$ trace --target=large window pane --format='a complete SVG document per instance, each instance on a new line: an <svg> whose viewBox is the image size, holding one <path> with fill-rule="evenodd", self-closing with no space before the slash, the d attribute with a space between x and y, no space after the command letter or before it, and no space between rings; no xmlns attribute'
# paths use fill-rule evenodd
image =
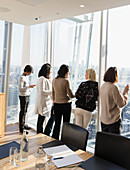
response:
<svg viewBox="0 0 130 170"><path fill-rule="evenodd" d="M55 21L54 31L55 30L54 36L55 34L54 41L54 58L53 77L57 76L57 72L61 64L68 64L70 68L70 78L71 86L74 94L76 92L77 88L82 81L85 81L85 73L86 69L91 67L94 68L97 74L97 82L98 80L99 56L99 47L100 25L100 12L92 14L78 16L68 19L64 19ZM95 111L92 119L89 125L89 133L90 131L89 139L91 139L95 138L96 132L96 119L97 111ZM71 122L75 123L75 117L73 113L71 117ZM75 99L73 102L73 110L75 107Z"/></svg>
<svg viewBox="0 0 130 170"><path fill-rule="evenodd" d="M118 68L119 74L119 82L118 84L121 91L122 93L124 88L127 84L130 84L130 67L129 63L130 51L129 43L130 45L130 23L128 22L130 14L130 6L125 6L123 7L118 8L114 9L111 9L109 13L109 23L108 50L108 67L112 66L116 66ZM121 116L122 116L122 126L121 133L127 137L130 137L130 92L129 95L129 100L127 105L123 108Z"/></svg>
<svg viewBox="0 0 130 170"><path fill-rule="evenodd" d="M41 67L45 62L46 58L46 52L47 40L46 42L47 34L47 23L43 23L43 24L34 25L30 27L31 32L30 41L30 63L33 67L34 68L34 72L32 76L31 77L31 84L37 84L38 72ZM33 128L35 129L36 127L37 115L34 115L34 109L35 99L36 87L32 89L30 98L30 102L28 112L28 121Z"/></svg>
<svg viewBox="0 0 130 170"><path fill-rule="evenodd" d="M22 54L23 40L23 36L24 26L22 25L17 24L13 24L12 40L11 57L10 69L9 80L9 85L8 98L8 102L7 119L7 124L9 123L13 123L18 121L18 99L19 95L18 88L18 81L21 74L21 60Z"/></svg>

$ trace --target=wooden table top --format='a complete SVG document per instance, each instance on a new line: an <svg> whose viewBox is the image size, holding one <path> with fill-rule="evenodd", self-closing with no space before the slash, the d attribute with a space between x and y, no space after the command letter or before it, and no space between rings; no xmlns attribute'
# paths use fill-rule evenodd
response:
<svg viewBox="0 0 130 170"><path fill-rule="evenodd" d="M23 161L21 166L17 168L13 165L9 163L9 157L7 157L3 159L0 160L0 170L9 170L11 169L16 170L14 169L19 170L35 170L35 166L36 158L37 153L36 153L39 146L43 144L47 143L54 140L54 139L50 137L43 134L36 134L32 135L28 137L29 141L29 153L28 160L24 162ZM77 153L76 154L84 160L86 160L94 155L88 152L85 152L81 150L79 150L75 152ZM55 165L53 164L49 166L46 165L46 170L53 170L57 169ZM77 169L81 170L83 168L78 167L75 167L71 168L72 170L79 170ZM20 142L20 138L16 139L13 140L17 141L19 144ZM3 144L7 143L10 141L5 142L4 140L2 144L1 142L0 145ZM65 167L66 168L62 168L63 169L70 169L70 168ZM58 168L58 169L62 169L60 168Z"/></svg>

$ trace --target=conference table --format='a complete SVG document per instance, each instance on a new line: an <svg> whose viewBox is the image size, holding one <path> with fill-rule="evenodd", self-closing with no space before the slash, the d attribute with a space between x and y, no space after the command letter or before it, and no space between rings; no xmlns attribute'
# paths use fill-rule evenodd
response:
<svg viewBox="0 0 130 170"><path fill-rule="evenodd" d="M37 154L38 147L41 145L49 143L55 140L55 139L52 138L43 134L35 134L33 135L28 137L29 139L29 153L28 160L24 162L21 163L23 164L19 167L15 167L14 165L10 164L9 159L9 157L4 158L0 160L0 170L9 170L11 169L16 170L14 169L19 170L35 170L35 165ZM93 154L89 152L85 152L85 151L78 149L80 150L75 151L75 152L81 159L86 160L92 157L93 155ZM54 164L50 165L46 165L46 170L53 170L57 169L57 168ZM81 170L83 168L77 167L72 167L71 169L73 170L79 170L77 169ZM16 141L16 142L20 143L20 138L14 141ZM58 168L59 169L70 169L70 168L65 167L63 168ZM75 166L77 165L79 164L75 164Z"/></svg>

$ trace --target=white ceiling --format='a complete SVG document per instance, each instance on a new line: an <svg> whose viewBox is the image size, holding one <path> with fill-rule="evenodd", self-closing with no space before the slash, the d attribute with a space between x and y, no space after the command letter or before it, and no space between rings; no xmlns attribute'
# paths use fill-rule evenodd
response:
<svg viewBox="0 0 130 170"><path fill-rule="evenodd" d="M9 22L13 22L25 25L31 25L46 22L63 18L66 18L78 15L85 14L102 10L107 9L113 8L130 4L130 0L0 0L0 20L9 21ZM84 9L80 7L81 4L85 5ZM35 21L35 18L37 18L40 17L40 20Z"/></svg>

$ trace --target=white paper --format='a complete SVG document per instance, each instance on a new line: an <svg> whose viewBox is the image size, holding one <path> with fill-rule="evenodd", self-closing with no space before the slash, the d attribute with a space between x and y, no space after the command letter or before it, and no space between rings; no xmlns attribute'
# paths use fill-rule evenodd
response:
<svg viewBox="0 0 130 170"><path fill-rule="evenodd" d="M78 155L65 145L62 145L54 147L46 148L44 150L47 154L51 154L53 157L54 158L63 157L63 159L61 159L53 160L53 162L58 168L70 165L84 161L78 156Z"/></svg>

